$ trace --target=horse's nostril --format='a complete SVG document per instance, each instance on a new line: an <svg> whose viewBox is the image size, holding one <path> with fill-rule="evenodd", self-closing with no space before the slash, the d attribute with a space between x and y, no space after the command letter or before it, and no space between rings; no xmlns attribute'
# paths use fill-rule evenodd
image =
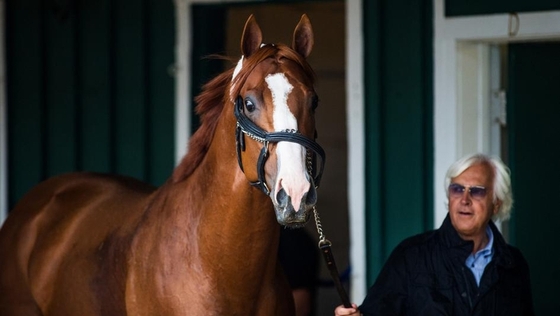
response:
<svg viewBox="0 0 560 316"><path fill-rule="evenodd" d="M315 205L317 202L317 193L315 187L312 182L312 184L309 191L307 192L306 197L306 204L311 205Z"/></svg>
<svg viewBox="0 0 560 316"><path fill-rule="evenodd" d="M283 188L279 190L276 196L276 200L279 205L285 205L287 198L288 197L286 192Z"/></svg>

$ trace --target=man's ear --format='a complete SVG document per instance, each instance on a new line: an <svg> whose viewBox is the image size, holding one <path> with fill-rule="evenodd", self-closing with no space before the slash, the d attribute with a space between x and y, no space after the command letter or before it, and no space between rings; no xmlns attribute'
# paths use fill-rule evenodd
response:
<svg viewBox="0 0 560 316"><path fill-rule="evenodd" d="M501 207L502 203L502 201L500 200L496 200L496 202L494 202L493 215L494 213L494 215L498 213Z"/></svg>

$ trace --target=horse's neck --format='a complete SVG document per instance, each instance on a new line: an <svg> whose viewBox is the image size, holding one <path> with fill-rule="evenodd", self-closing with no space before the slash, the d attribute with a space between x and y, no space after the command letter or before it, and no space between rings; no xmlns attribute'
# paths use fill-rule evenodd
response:
<svg viewBox="0 0 560 316"><path fill-rule="evenodd" d="M231 260L237 260L239 264L247 264L253 258L264 256L275 260L280 228L276 221L272 204L269 197L251 186L245 175L241 170L238 165L234 142L234 124L227 127L218 127L216 134L205 158L197 169L187 181L192 188L188 190L196 195L191 197L192 206L185 206L186 211L200 210L198 227L199 247L207 247L200 252L203 255L218 252L224 255L231 255ZM247 166L247 168L256 168L256 166Z"/></svg>
<svg viewBox="0 0 560 316"><path fill-rule="evenodd" d="M248 181L238 166L234 144L229 144L234 138L234 125L230 130L218 127L213 142L201 163L189 177L178 183L168 183L162 187L152 206L148 216L154 223L146 226L144 236L139 238L137 244L150 242L151 246L140 245L152 256L155 252L154 260L171 267L179 266L199 275L209 287L220 287L242 291L247 291L247 295L257 295L260 286L272 283L276 277L277 253L280 226L276 221L271 201L265 194L249 185Z"/></svg>

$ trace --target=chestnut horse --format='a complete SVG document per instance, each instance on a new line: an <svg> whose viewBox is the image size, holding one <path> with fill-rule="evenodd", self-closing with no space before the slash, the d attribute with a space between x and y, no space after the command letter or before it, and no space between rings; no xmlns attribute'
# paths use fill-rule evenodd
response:
<svg viewBox="0 0 560 316"><path fill-rule="evenodd" d="M191 139L189 152L165 183L157 189L134 179L91 173L73 173L51 178L33 188L15 207L0 231L0 315L294 315L294 307L290 290L277 259L280 230L283 226L301 228L309 218L317 199L316 188L323 170L324 152L315 141L316 132L314 114L317 103L313 72L306 60L312 49L313 33L309 19L304 14L294 30L291 48L282 44L262 44L262 32L252 15L246 22L241 41L242 56L236 67L219 75L208 83L196 100L201 126Z"/></svg>

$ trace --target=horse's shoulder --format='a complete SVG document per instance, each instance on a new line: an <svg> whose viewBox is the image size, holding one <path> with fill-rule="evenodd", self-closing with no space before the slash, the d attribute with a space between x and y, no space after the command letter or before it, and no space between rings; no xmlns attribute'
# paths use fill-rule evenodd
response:
<svg viewBox="0 0 560 316"><path fill-rule="evenodd" d="M51 214L59 214L73 212L79 209L87 209L91 212L97 213L101 211L116 212L125 205L130 205L131 208L144 203L149 196L156 190L154 186L130 177L92 172L73 172L55 176L45 180L30 189L18 202L11 213L20 213L37 214L42 213L48 209Z"/></svg>
<svg viewBox="0 0 560 316"><path fill-rule="evenodd" d="M141 215L156 188L148 184L130 177L90 172L73 172L55 176L47 179L38 184L28 191L18 202L9 215L5 226L13 226L12 228L23 232L31 230L46 231L52 231L57 227L57 231L72 238L96 227L103 227L106 232L122 226L128 220L132 222Z"/></svg>

